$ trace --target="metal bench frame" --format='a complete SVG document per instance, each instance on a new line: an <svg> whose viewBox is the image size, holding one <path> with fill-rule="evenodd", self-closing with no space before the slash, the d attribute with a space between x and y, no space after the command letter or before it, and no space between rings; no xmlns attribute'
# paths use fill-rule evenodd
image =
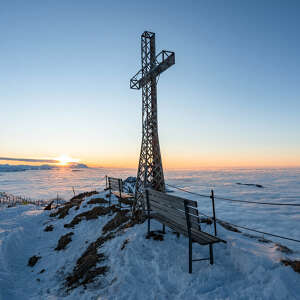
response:
<svg viewBox="0 0 300 300"><path fill-rule="evenodd" d="M189 273L192 273L192 261L198 261L209 260L211 265L214 263L213 250L213 244L215 243L222 242L226 243L227 242L217 237L216 236L216 231L214 236L202 231L198 212L197 202L190 200L173 196L146 188L144 192L147 206L148 226L148 234L150 233L150 229L151 217L163 224L163 233L165 233L165 225L171 228L177 232L182 234L188 237L189 247ZM151 207L151 203L150 202L154 203L156 201L151 199L151 193L154 193L157 201L160 197L162 201L157 205L164 209L164 202L162 198L168 198L168 201L172 201L172 199L178 203L182 203L184 210L178 210L182 216L181 223L180 225L171 214L166 217L167 212L168 208L172 210L171 204L165 206L164 217L163 215L159 216L160 208ZM193 259L192 252L192 244L196 242L202 245L209 245L209 258ZM182 226L185 221L186 223L186 229ZM194 222L198 219L198 229L197 227L197 223ZM213 208L214 216L215 221L215 212ZM177 214L176 218L180 218ZM154 214L156 210L158 213Z"/></svg>

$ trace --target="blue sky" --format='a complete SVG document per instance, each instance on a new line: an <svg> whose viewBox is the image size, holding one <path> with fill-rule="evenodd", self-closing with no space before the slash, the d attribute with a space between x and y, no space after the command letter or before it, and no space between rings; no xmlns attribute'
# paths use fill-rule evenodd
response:
<svg viewBox="0 0 300 300"><path fill-rule="evenodd" d="M145 30L156 32L157 51L163 49L176 51L176 64L161 76L158 85L159 135L163 159L165 167L250 166L300 166L300 124L299 120L300 36L300 3L296 1L49 1L4 1L0 3L0 77L1 85L0 94L1 104L0 157L48 158L52 159L65 154L87 163L108 166L137 166L141 136L141 91L129 90L129 79L140 69L140 35Z"/></svg>

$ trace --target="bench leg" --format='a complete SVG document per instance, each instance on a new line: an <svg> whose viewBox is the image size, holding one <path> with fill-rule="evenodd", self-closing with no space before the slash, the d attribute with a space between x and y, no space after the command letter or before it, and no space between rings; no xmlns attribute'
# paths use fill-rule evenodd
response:
<svg viewBox="0 0 300 300"><path fill-rule="evenodd" d="M189 238L189 273L192 273L192 240L193 239Z"/></svg>
<svg viewBox="0 0 300 300"><path fill-rule="evenodd" d="M213 253L213 245L211 244L209 244L210 258L210 263L212 266L214 262Z"/></svg>
<svg viewBox="0 0 300 300"><path fill-rule="evenodd" d="M162 231L164 235L165 233L165 224L163 224Z"/></svg>

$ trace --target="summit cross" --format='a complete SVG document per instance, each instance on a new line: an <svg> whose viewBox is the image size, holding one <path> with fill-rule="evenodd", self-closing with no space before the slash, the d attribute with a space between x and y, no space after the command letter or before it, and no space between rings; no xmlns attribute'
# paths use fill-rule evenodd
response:
<svg viewBox="0 0 300 300"><path fill-rule="evenodd" d="M134 75L130 81L130 89L142 89L142 141L138 168L136 186L135 197L133 207L133 213L138 209L143 209L144 211L145 205L143 199L143 191L145 186L153 188L155 190L163 192L165 191L165 183L160 150L158 133L157 110L157 81L161 73L168 69L171 66L175 64L175 53L170 51L163 50L156 56L155 39L155 33L146 31L141 36L141 63L142 67L136 75Z"/></svg>

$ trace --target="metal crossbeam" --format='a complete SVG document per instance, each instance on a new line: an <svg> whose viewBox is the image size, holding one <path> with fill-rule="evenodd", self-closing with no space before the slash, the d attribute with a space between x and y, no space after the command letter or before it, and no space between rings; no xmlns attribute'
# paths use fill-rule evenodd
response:
<svg viewBox="0 0 300 300"><path fill-rule="evenodd" d="M133 77L130 81L130 88L133 89L139 89L149 82L151 78L159 76L162 73L170 67L175 64L175 53L170 51L163 50L155 57L156 65L151 68L149 72L142 76L142 69L135 75Z"/></svg>

